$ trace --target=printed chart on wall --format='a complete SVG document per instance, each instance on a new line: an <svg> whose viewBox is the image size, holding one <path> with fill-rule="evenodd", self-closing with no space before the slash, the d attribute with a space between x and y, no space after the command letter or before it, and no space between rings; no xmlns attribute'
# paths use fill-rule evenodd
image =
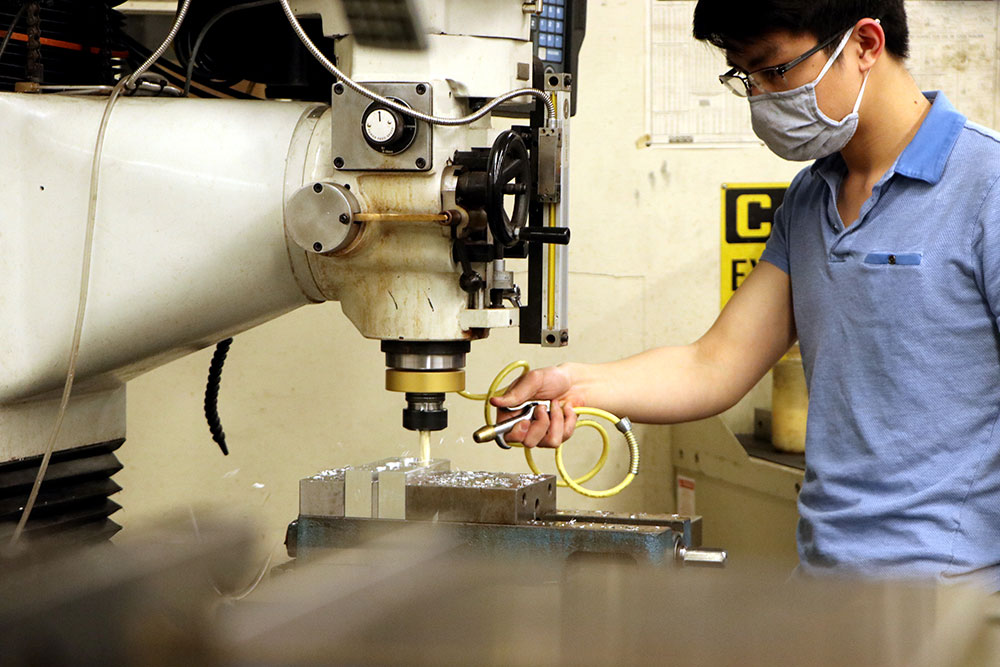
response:
<svg viewBox="0 0 1000 667"><path fill-rule="evenodd" d="M774 213L781 204L788 184L773 183L751 184L722 184L722 197L721 254L720 261L721 273L720 290L721 294L720 309L724 306L756 265L763 252L772 229Z"/></svg>
<svg viewBox="0 0 1000 667"><path fill-rule="evenodd" d="M685 0L650 0L649 12L648 121L651 146L718 147L761 144L752 131L747 101L736 96L719 84L718 75L727 69L724 56L719 50L693 39L691 35L692 19L696 2Z"/></svg>

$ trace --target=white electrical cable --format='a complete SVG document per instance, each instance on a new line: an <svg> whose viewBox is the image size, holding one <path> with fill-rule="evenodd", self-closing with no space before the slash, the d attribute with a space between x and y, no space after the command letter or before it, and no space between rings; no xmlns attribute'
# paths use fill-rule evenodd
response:
<svg viewBox="0 0 1000 667"><path fill-rule="evenodd" d="M88 210L82 260L80 291L65 383L55 421L37 475L9 544L12 548L19 541L34 506L64 420L75 377L89 292L92 256L99 188L101 158L107 128L115 103L124 89L135 87L134 80L141 76L166 49L178 32L191 0L185 0L177 14L173 27L164 42L149 59L130 77L121 79L111 91L99 126L92 163L89 193Z"/></svg>
<svg viewBox="0 0 1000 667"><path fill-rule="evenodd" d="M22 16L27 6L27 3L22 3L20 8L17 12L8 28L2 43L0 43L0 59L2 57L14 32L15 27Z"/></svg>
<svg viewBox="0 0 1000 667"><path fill-rule="evenodd" d="M55 422L48 441L39 470L10 542L11 547L16 544L22 533L36 501L38 493L62 426L75 377L84 320L89 293L89 284L96 214L100 161L108 121L115 102L126 84L126 80L122 79L112 90L104 111L98 133L92 166L86 231L85 235L79 299L69 358L67 374Z"/></svg>
<svg viewBox="0 0 1000 667"><path fill-rule="evenodd" d="M228 594L223 592L213 580L212 585L215 592L226 602L236 602L241 601L250 595L260 584L268 572L275 553L278 548L283 542L283 540L279 540L272 546L262 567L252 583L245 589L241 592L234 594ZM199 526L193 508L189 503L188 508L196 541L201 545L202 539Z"/></svg>
<svg viewBox="0 0 1000 667"><path fill-rule="evenodd" d="M446 118L425 114L382 96L364 87L351 79L323 54L307 35L289 5L289 0L279 0L286 16L296 34L310 53L346 87L363 96L398 112L433 125L448 126L458 126L470 124L488 115L494 108L515 98L530 96L541 100L545 106L548 123L554 123L556 118L556 109L548 94L540 90L532 88L524 88L511 91L495 98L474 113L458 118Z"/></svg>

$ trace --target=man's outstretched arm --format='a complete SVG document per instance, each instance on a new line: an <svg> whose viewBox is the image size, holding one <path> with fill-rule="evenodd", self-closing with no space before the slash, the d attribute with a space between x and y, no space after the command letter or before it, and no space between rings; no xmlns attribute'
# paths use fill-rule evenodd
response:
<svg viewBox="0 0 1000 667"><path fill-rule="evenodd" d="M576 419L571 407L584 405L601 408L639 422L656 423L674 423L695 420L720 413L736 404L786 352L796 338L789 277L784 271L767 262L761 262L734 295L708 332L694 343L684 346L655 348L622 360L599 364L568 363L555 367L532 371L520 379L505 396L492 400L499 407L515 406L531 399L554 400L551 416L539 408L532 422L518 425L508 438L528 445L557 446L572 434Z"/></svg>

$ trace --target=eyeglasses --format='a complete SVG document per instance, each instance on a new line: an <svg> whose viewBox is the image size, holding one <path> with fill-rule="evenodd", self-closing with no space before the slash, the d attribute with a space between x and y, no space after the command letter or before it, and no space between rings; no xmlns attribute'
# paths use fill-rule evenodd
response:
<svg viewBox="0 0 1000 667"><path fill-rule="evenodd" d="M761 90L768 90L778 80L784 80L784 76L787 72L813 55L844 36L846 32L838 32L809 50L798 57L786 63L757 70L744 74L736 66L719 76L719 81L739 97L750 97L752 87Z"/></svg>

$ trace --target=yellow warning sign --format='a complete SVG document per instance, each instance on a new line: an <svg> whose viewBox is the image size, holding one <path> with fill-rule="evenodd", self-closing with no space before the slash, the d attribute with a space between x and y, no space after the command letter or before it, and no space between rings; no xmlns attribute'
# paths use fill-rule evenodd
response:
<svg viewBox="0 0 1000 667"><path fill-rule="evenodd" d="M720 307L724 307L735 291L756 265L770 236L774 218L774 213L781 204L788 184L722 184L721 274L721 300Z"/></svg>

